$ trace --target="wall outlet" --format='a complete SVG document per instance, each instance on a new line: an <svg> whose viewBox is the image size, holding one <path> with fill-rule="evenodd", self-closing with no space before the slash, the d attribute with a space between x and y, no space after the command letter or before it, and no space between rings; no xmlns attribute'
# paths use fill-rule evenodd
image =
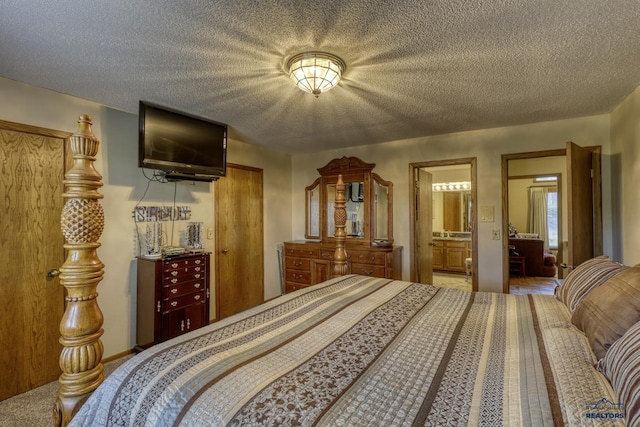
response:
<svg viewBox="0 0 640 427"><path fill-rule="evenodd" d="M498 229L493 229L492 232L492 239L495 240L500 240L500 230Z"/></svg>
<svg viewBox="0 0 640 427"><path fill-rule="evenodd" d="M213 240L214 238L214 230L212 227L208 227L206 230L206 238L209 240Z"/></svg>

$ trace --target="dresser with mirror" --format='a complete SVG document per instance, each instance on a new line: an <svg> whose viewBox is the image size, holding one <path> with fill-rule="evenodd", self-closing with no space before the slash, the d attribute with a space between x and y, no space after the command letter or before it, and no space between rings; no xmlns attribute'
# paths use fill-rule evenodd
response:
<svg viewBox="0 0 640 427"><path fill-rule="evenodd" d="M349 273L385 278L401 279L402 246L393 246L393 185L373 172L374 164L365 162L355 157L341 157L333 160L323 167L318 169L320 176L305 189L305 240L284 242L284 262L285 292L289 292L319 283L331 277L332 263L335 247L334 203L338 176L342 175L345 186L346 209L347 219L345 230L347 237L345 243Z"/></svg>

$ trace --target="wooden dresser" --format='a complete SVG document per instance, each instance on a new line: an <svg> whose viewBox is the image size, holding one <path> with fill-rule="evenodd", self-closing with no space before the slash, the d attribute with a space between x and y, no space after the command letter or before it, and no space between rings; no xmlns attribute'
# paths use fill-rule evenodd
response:
<svg viewBox="0 0 640 427"><path fill-rule="evenodd" d="M166 257L158 259L138 258L137 285L137 350L141 350L179 335L209 324L210 272L210 256L207 252Z"/></svg>
<svg viewBox="0 0 640 427"><path fill-rule="evenodd" d="M330 277L333 269L332 262L335 245L328 243L301 241L284 242L284 258L285 292L290 292L325 281ZM401 279L401 264L402 246L383 247L363 246L348 246L346 250L349 273L392 279Z"/></svg>

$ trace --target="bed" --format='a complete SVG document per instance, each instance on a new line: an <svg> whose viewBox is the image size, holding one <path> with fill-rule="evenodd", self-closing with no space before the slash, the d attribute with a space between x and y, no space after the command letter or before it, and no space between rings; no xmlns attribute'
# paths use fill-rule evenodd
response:
<svg viewBox="0 0 640 427"><path fill-rule="evenodd" d="M602 256L574 269L555 296L502 294L464 291L402 281L347 274L340 198L345 198L339 182L336 203L336 249L334 277L318 285L287 294L246 311L145 350L122 365L104 381L78 409L68 425L77 426L212 426L237 425L346 426L361 425L490 426L639 425L640 363L640 266L629 268Z"/></svg>

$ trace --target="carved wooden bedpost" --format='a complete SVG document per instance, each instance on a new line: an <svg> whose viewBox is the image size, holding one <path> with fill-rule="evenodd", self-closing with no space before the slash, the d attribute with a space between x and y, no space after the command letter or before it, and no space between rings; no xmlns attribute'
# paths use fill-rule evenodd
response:
<svg viewBox="0 0 640 427"><path fill-rule="evenodd" d="M104 213L98 200L104 197L97 191L102 185L102 177L93 167L99 144L91 128L91 118L87 115L81 115L78 120L78 130L70 139L74 165L65 175L65 192L63 196L65 204L61 217L61 228L65 238L66 260L60 268L60 284L66 288L66 307L60 326L60 342L63 346L60 358L61 375L59 379L60 386L57 400L53 408L54 423L58 426L67 424L81 404L100 384L104 380L102 363L103 347L100 337L103 333L103 315L97 303L97 285L103 279L104 266L97 255L98 242L104 227Z"/></svg>
<svg viewBox="0 0 640 427"><path fill-rule="evenodd" d="M344 275L348 273L347 257L345 248L346 236L345 227L347 218L346 211L345 184L340 173L336 186L336 193L334 213L335 233L334 235L336 243L333 262L334 263L333 276L336 277Z"/></svg>

